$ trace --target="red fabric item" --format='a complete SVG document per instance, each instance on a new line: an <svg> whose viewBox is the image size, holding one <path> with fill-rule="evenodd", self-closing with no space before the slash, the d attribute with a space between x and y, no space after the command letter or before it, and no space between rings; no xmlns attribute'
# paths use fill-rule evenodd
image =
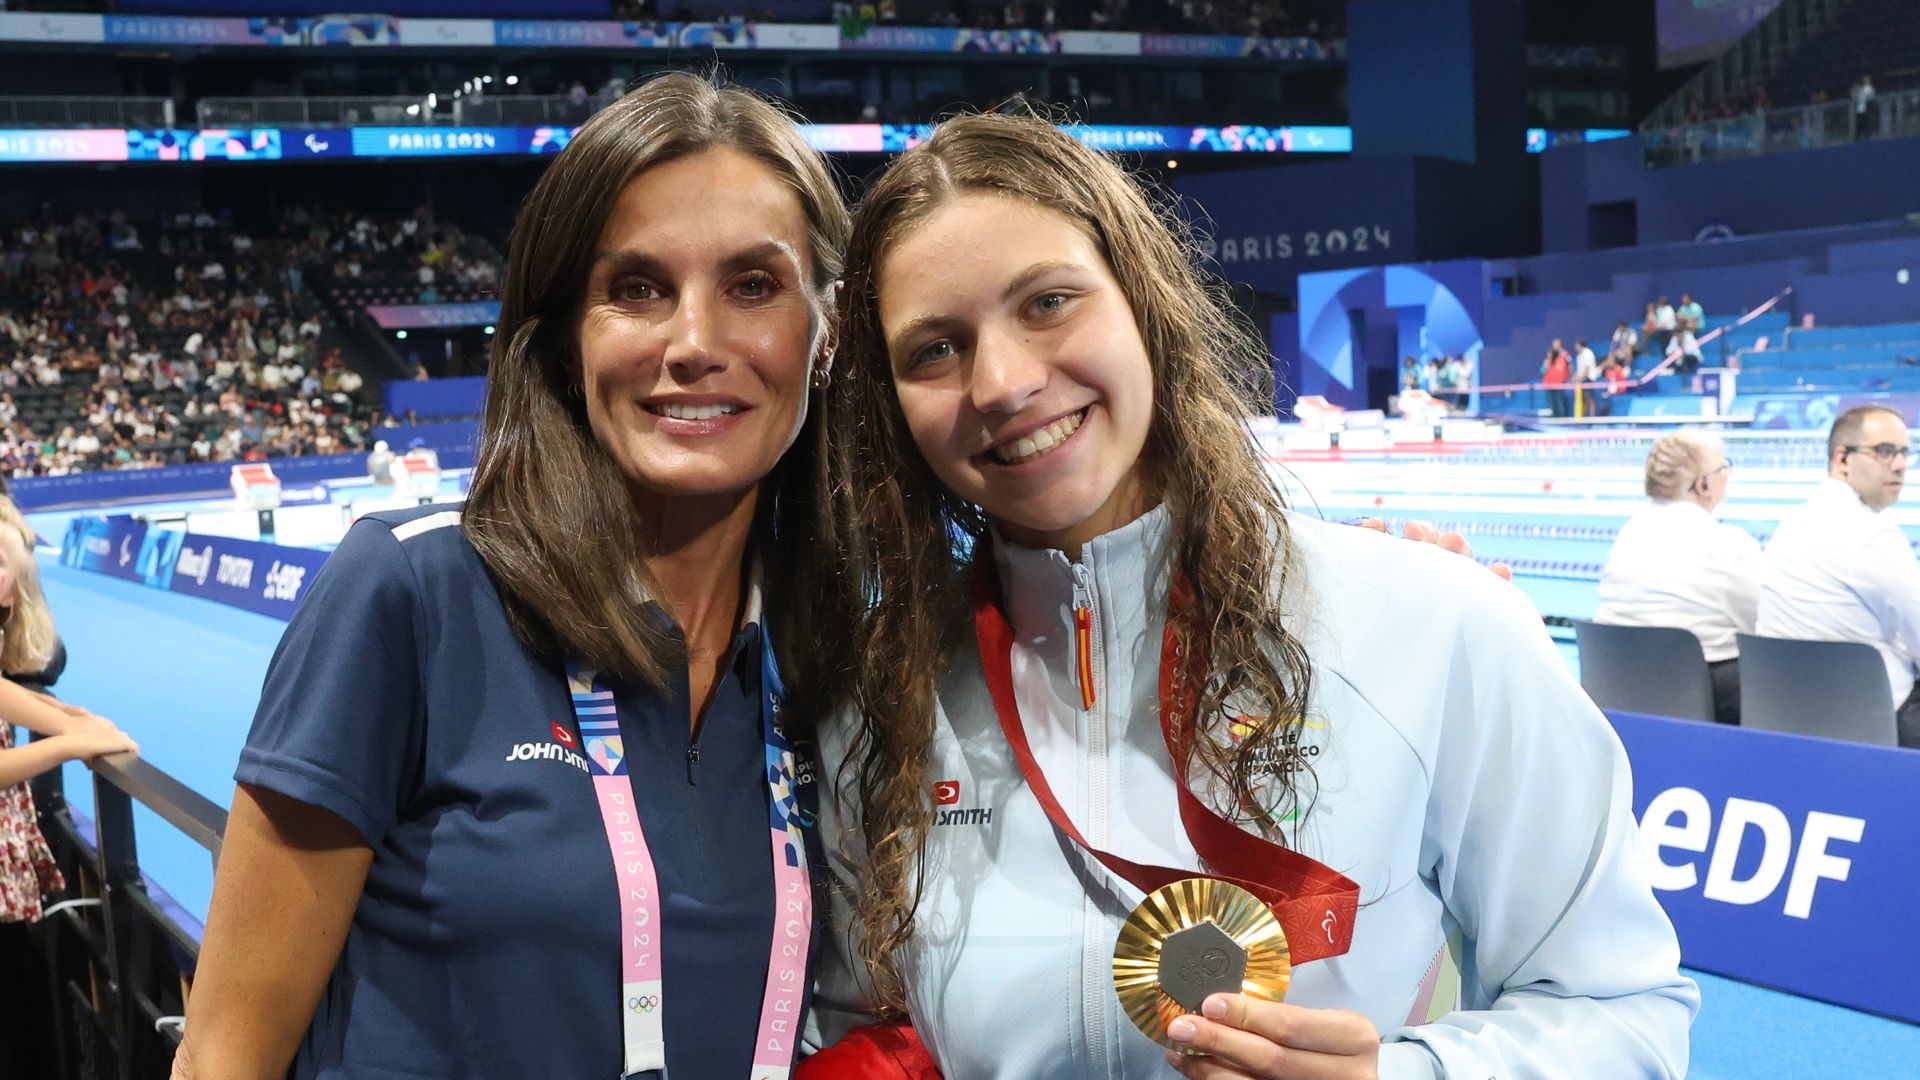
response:
<svg viewBox="0 0 1920 1080"><path fill-rule="evenodd" d="M850 1030L837 1044L798 1062L793 1080L941 1080L941 1074L913 1027L904 1020L863 1026Z"/></svg>
<svg viewBox="0 0 1920 1080"><path fill-rule="evenodd" d="M1145 893L1195 876L1220 879L1246 890L1268 906L1285 931L1293 964L1342 955L1349 950L1358 905L1359 885L1324 864L1239 828L1210 809L1182 781L1175 784L1182 822L1199 858L1218 872L1209 874L1134 862L1090 846L1061 807L1031 751L1020 717L1012 680L1010 656L1015 634L1001 606L1000 586L983 542L973 565L976 632L984 673L1001 727L1027 785L1055 827L1104 866ZM1184 581L1177 581L1172 591L1162 653L1159 714L1163 737L1176 777L1186 777L1190 748L1181 745L1177 717L1190 718L1196 706L1191 687L1176 692L1180 666L1178 628L1183 607ZM1205 669L1204 656L1193 667Z"/></svg>

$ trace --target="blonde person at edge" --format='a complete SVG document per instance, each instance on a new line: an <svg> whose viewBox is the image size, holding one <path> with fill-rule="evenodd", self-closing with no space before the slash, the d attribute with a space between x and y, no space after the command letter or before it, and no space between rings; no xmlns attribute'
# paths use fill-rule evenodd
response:
<svg viewBox="0 0 1920 1080"><path fill-rule="evenodd" d="M1724 442L1717 435L1683 430L1657 440L1646 461L1644 487L1650 501L1621 526L1602 570L1595 622L1611 625L1684 628L1699 638L1711 678L1716 721L1727 724L1739 723L1739 684L1736 633L1754 633L1765 565L1758 541L1743 529L1719 522L1713 514L1727 495L1731 467Z"/></svg>
<svg viewBox="0 0 1920 1080"><path fill-rule="evenodd" d="M33 677L44 669L56 641L53 619L39 583L38 570L31 544L33 532L9 500L0 496L0 672L8 677L0 679L0 788L11 787L70 760L87 760L104 754L138 751L137 744L113 723L86 710L14 683L12 676ZM18 725L42 737L19 747L13 747L11 727Z"/></svg>
<svg viewBox="0 0 1920 1080"><path fill-rule="evenodd" d="M675 73L654 78L593 117L545 170L515 222L474 484L463 511L440 506L361 518L328 562L278 648L241 764L175 1078L365 1078L744 1080L788 1074L810 980L791 958L807 956L809 888L795 882L789 799L811 768L776 767L779 699L765 650L815 647L790 597L809 571L808 457L819 423L812 403L832 364L831 299L849 223L833 178L784 113L748 92ZM567 659L610 676L604 696L568 679ZM622 760L629 775L591 772ZM631 877L649 862L658 885ZM650 955L659 975L632 974Z"/></svg>
<svg viewBox="0 0 1920 1080"><path fill-rule="evenodd" d="M0 923L31 922L41 917L42 897L65 886L38 826L36 811L23 782L70 760L88 760L104 754L138 751L136 743L107 720L23 687L8 679L0 679ZM7 675L31 676L44 670L55 641L53 621L38 582L37 568L29 541L32 533L5 499L0 497L0 584L0 670ZM12 728L18 724L42 737L24 745L14 746Z"/></svg>
<svg viewBox="0 0 1920 1080"><path fill-rule="evenodd" d="M822 713L823 821L839 885L837 964L824 963L813 1016L823 1043L881 1010L909 1016L944 1075L955 1080L1151 1077L1680 1077L1699 992L1678 970L1678 942L1648 883L1622 746L1568 672L1525 596L1465 560L1287 511L1241 427L1251 395L1234 374L1264 369L1265 353L1189 263L1189 250L1117 165L1032 117L973 116L951 121L890 165L858 209L842 299L842 358L832 397L831 516L849 565L814 613L839 633L835 713ZM1109 969L1119 924L1141 896L1053 828L1011 758L975 647L969 567L953 546L956 532L988 545L1012 629L1011 684L1036 764L1089 844L1122 858L1198 871L1156 714L1163 627L1175 568L1190 588L1185 627L1206 627L1211 662L1188 733L1199 757L1188 780L1215 810L1351 877L1362 889L1350 952L1297 967L1285 1004L1217 994L1168 1033L1205 1057L1172 1056L1133 1028L1117 1003ZM1459 1009L1431 1018L1422 988L1451 937L1462 977ZM1090 687L1081 685L1073 611L1090 608Z"/></svg>

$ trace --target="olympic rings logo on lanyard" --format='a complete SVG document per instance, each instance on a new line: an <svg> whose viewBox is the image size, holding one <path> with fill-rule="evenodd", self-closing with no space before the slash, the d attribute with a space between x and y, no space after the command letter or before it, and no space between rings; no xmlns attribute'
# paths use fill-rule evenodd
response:
<svg viewBox="0 0 1920 1080"><path fill-rule="evenodd" d="M649 1013L659 1007L660 999L658 995L631 996L627 1003L629 1010L644 1013Z"/></svg>

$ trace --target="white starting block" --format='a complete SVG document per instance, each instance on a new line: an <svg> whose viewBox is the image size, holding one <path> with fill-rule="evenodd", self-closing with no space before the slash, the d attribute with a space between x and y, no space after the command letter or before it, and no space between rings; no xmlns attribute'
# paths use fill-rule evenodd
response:
<svg viewBox="0 0 1920 1080"><path fill-rule="evenodd" d="M1329 432L1342 430L1345 425L1345 409L1330 402L1322 395L1303 395L1294 400L1293 413L1303 429L1310 432Z"/></svg>
<svg viewBox="0 0 1920 1080"><path fill-rule="evenodd" d="M230 480L239 508L246 510L270 510L280 507L282 499L282 485L266 462L238 463L231 468Z"/></svg>
<svg viewBox="0 0 1920 1080"><path fill-rule="evenodd" d="M1447 404L1422 389L1412 388L1401 391L1395 398L1394 407L1408 422L1431 425L1439 423L1447 418L1451 410Z"/></svg>
<svg viewBox="0 0 1920 1080"><path fill-rule="evenodd" d="M436 456L431 450L410 452L394 461L391 467L391 474L397 495L429 499L440 492L441 473Z"/></svg>

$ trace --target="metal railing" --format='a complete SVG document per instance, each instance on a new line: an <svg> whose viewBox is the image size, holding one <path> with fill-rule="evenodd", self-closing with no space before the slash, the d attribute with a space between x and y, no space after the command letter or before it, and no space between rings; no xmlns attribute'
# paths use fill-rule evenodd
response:
<svg viewBox="0 0 1920 1080"><path fill-rule="evenodd" d="M1642 131L1641 137L1646 164L1651 168L1755 156L1777 152L1820 148L1869 139L1920 136L1920 89L1876 96L1865 115L1855 113L1850 100L1820 103Z"/></svg>
<svg viewBox="0 0 1920 1080"><path fill-rule="evenodd" d="M468 98L457 99L453 102L451 119L443 122L465 125L486 126L519 126L578 125L611 101L606 95L596 95L578 103L564 95Z"/></svg>
<svg viewBox="0 0 1920 1080"><path fill-rule="evenodd" d="M174 127L175 112L172 100L164 97L79 97L57 96L0 96L0 128L118 128L161 129Z"/></svg>
<svg viewBox="0 0 1920 1080"><path fill-rule="evenodd" d="M198 122L204 128L289 126L322 128L363 126L517 126L578 125L612 100L611 96L599 93L579 103L564 95L442 98L390 97L276 97L202 98L196 106Z"/></svg>
<svg viewBox="0 0 1920 1080"><path fill-rule="evenodd" d="M1720 97L1745 92L1770 79L1803 42L1826 28L1842 16L1853 0L1784 0L1739 39L1713 59L1655 110L1642 125L1643 131L1681 126L1694 105L1705 105Z"/></svg>
<svg viewBox="0 0 1920 1080"><path fill-rule="evenodd" d="M455 122L447 115L437 115L425 97L212 97L199 99L195 110L201 128L301 126L305 127L400 126L444 124Z"/></svg>
<svg viewBox="0 0 1920 1080"><path fill-rule="evenodd" d="M43 921L37 939L46 959L57 1024L51 1034L61 1078L164 1079L180 1041L181 1025L166 1022L184 1014L187 979L199 954L199 940L168 915L149 892L139 865L133 806L136 801L201 845L217 863L227 821L226 811L165 772L132 754L120 754L93 760L94 833L87 838L68 808L58 768L35 779L32 787L48 839L77 899Z"/></svg>

